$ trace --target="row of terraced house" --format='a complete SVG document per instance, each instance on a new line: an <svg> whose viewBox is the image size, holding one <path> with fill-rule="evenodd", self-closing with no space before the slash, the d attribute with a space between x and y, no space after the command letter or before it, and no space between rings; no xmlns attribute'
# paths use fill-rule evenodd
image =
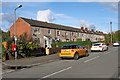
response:
<svg viewBox="0 0 120 80"><path fill-rule="evenodd" d="M92 29L91 31L86 28L84 30L84 27L81 27L81 29L77 28L75 28L68 26L61 25L45 22L40 21L26 18L20 17L16 20L15 24L16 22L16 36L18 37L24 33L26 32L28 37L26 38L29 39L32 37L33 40L39 43L41 47L46 47L46 46L51 48L51 43L54 41L61 41L63 42L76 41L77 38L81 38L83 40L81 41L89 40L93 42L96 41L104 41L105 38L103 32L99 31L95 31ZM14 28L14 24L13 24L10 29L10 33L11 37L14 36L15 32Z"/></svg>

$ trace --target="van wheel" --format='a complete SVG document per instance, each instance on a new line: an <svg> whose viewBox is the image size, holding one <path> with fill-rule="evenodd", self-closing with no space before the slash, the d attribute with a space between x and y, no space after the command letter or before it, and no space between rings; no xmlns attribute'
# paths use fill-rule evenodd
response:
<svg viewBox="0 0 120 80"><path fill-rule="evenodd" d="M77 53L75 53L74 58L76 60L80 59L79 58L79 54Z"/></svg>

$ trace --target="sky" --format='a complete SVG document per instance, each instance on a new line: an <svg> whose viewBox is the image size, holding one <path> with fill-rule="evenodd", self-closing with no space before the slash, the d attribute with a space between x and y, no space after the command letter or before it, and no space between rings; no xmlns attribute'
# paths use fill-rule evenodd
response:
<svg viewBox="0 0 120 80"><path fill-rule="evenodd" d="M20 3L22 6L22 7L18 9L17 8L16 15L17 13L17 18L19 17L23 17L36 20L43 21L45 22L59 24L67 26L75 27L79 28L83 26L83 27L87 27L89 30L93 29L95 30L102 31L105 33L109 33L110 31L110 21L112 21L113 31L119 30L118 29L118 2L78 2L80 1L76 2L29 2L31 1L27 2L9 2L5 1L7 2L2 2L2 11L0 12L0 16L2 16L2 20L1 18L2 24L2 30L6 31L10 30L11 25L14 23L14 10Z"/></svg>

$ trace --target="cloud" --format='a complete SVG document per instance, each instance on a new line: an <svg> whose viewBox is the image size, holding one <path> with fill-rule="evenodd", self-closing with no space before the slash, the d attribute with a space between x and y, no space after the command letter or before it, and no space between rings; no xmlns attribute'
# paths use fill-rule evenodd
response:
<svg viewBox="0 0 120 80"><path fill-rule="evenodd" d="M117 11L118 11L118 2L101 2L99 3L106 7L112 10Z"/></svg>
<svg viewBox="0 0 120 80"><path fill-rule="evenodd" d="M101 31L105 34L107 34L109 33L105 30Z"/></svg>
<svg viewBox="0 0 120 80"><path fill-rule="evenodd" d="M119 2L120 0L78 0L78 2Z"/></svg>
<svg viewBox="0 0 120 80"><path fill-rule="evenodd" d="M1 16L0 21L2 25L1 29L6 32L7 31L8 31L12 23L13 25L14 21L14 15L7 13L0 13L0 18Z"/></svg>
<svg viewBox="0 0 120 80"><path fill-rule="evenodd" d="M55 14L58 16L63 16L65 14Z"/></svg>
<svg viewBox="0 0 120 80"><path fill-rule="evenodd" d="M49 10L40 11L40 9L37 13L37 20L47 22L51 22L57 19L54 17L53 16L53 12L52 11L48 9Z"/></svg>
<svg viewBox="0 0 120 80"><path fill-rule="evenodd" d="M92 29L96 30L96 26L93 24L89 24L88 21L84 20L80 20L80 21L77 26L83 27L87 27L90 31Z"/></svg>
<svg viewBox="0 0 120 80"><path fill-rule="evenodd" d="M7 32L9 29L10 31L10 28L2 24L0 24L2 26L1 29L2 31Z"/></svg>
<svg viewBox="0 0 120 80"><path fill-rule="evenodd" d="M7 13L0 13L1 18L2 16L2 20L0 20L1 21L6 21L10 24L12 24L14 21L14 15Z"/></svg>

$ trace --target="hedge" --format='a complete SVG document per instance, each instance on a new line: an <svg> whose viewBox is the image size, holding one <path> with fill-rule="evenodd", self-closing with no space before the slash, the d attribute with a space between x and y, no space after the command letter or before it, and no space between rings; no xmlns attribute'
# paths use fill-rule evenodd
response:
<svg viewBox="0 0 120 80"><path fill-rule="evenodd" d="M97 43L99 43L99 41L95 42L87 41L77 41L75 42L58 42L57 46L58 44L58 47L62 47L62 45L63 45L76 44L78 44L82 46L89 46L87 45L92 46L92 44Z"/></svg>
<svg viewBox="0 0 120 80"><path fill-rule="evenodd" d="M75 42L58 42L58 47L62 47L62 45L66 45L73 44L78 44L82 46L85 46L90 45L91 47L92 43L93 42L87 41L78 41L80 42L77 41Z"/></svg>

